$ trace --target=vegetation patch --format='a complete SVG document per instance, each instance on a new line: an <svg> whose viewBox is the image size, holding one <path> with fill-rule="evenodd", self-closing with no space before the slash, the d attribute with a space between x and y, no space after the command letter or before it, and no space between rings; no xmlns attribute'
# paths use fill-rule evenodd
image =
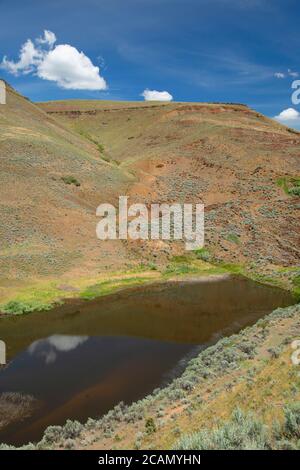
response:
<svg viewBox="0 0 300 470"><path fill-rule="evenodd" d="M91 444L97 448L188 449L274 449L292 449L299 448L300 436L300 381L298 376L299 368L292 365L290 357L291 353L290 343L293 339L294 326L299 317L299 304L285 308L279 308L253 326L245 328L238 334L223 338L214 345L207 348L190 361L182 376L175 379L166 387L158 389L141 400L128 406L121 402L100 419L89 418L85 425L70 421L63 426L51 426L46 430L42 440L36 444L29 444L21 449L90 448ZM12 448L11 446L1 445L2 450ZM285 333L280 336L275 331Z"/></svg>
<svg viewBox="0 0 300 470"><path fill-rule="evenodd" d="M103 154L105 150L103 144L100 143L89 134L86 132L82 130L80 130L79 133L80 135L88 140L97 146L98 150L100 154ZM103 155L102 158L104 159Z"/></svg>
<svg viewBox="0 0 300 470"><path fill-rule="evenodd" d="M203 261L210 261L212 257L208 249L203 247L203 248L195 250L194 249L195 256L196 254L197 259L199 259Z"/></svg>
<svg viewBox="0 0 300 470"><path fill-rule="evenodd" d="M222 262L223 261L219 261L218 264L221 267L228 272L232 274L234 274L247 275L245 274L246 272L245 267L239 264Z"/></svg>
<svg viewBox="0 0 300 470"><path fill-rule="evenodd" d="M63 303L63 299L72 298L92 299L109 294L118 289L144 284L148 282L169 280L174 277L199 276L222 275L227 274L242 275L258 282L291 290L297 300L300 300L300 279L299 268L295 267L286 268L278 267L268 273L260 273L257 266L247 266L214 260L213 264L202 259L211 256L207 249L202 249L172 258L166 268L161 268L155 263L141 264L135 268L130 270L112 273L108 277L84 278L67 282L71 285L71 289L62 292L58 282L54 280L32 284L6 295L6 302L0 305L0 312L11 314L19 314L51 309L56 305Z"/></svg>
<svg viewBox="0 0 300 470"><path fill-rule="evenodd" d="M170 263L166 268L163 273L166 275L182 275L192 273L197 273L197 268L189 264L182 264Z"/></svg>
<svg viewBox="0 0 300 470"><path fill-rule="evenodd" d="M293 287L293 292L297 300L300 301L300 273L294 276L292 281Z"/></svg>
<svg viewBox="0 0 300 470"><path fill-rule="evenodd" d="M262 420L252 413L246 413L238 408L233 411L230 419L217 428L212 430L207 428L195 433L181 437L175 444L174 449L183 450L257 450L300 450L300 401L285 407L283 424L276 420L272 426L264 424Z"/></svg>
<svg viewBox="0 0 300 470"><path fill-rule="evenodd" d="M0 313L15 314L29 313L35 311L48 310L63 303L63 299L76 298L82 298L87 300L96 298L96 297L111 293L119 288L132 286L152 281L161 277L159 273L147 271L145 269L132 270L125 272L111 274L109 279L101 277L92 279L84 278L74 281L68 281L69 290L61 290L61 284L54 280L35 283L18 289L17 293L12 292L7 298L7 301L0 304Z"/></svg>
<svg viewBox="0 0 300 470"><path fill-rule="evenodd" d="M300 196L300 176L299 178L289 177L282 177L277 180L277 184L284 190L286 194L293 196Z"/></svg>
<svg viewBox="0 0 300 470"><path fill-rule="evenodd" d="M65 184L72 185L76 185L74 186L79 187L81 185L79 181L73 176L64 176L61 178Z"/></svg>
<svg viewBox="0 0 300 470"><path fill-rule="evenodd" d="M240 238L237 234L233 233L229 233L226 237L226 240L233 243L238 244L240 244Z"/></svg>
<svg viewBox="0 0 300 470"><path fill-rule="evenodd" d="M3 313L10 314L18 315L30 313L34 311L44 311L49 310L54 306L53 304L45 303L38 301L25 302L14 300L16 301L11 301L5 304L0 308Z"/></svg>
<svg viewBox="0 0 300 470"><path fill-rule="evenodd" d="M147 434L151 434L155 432L156 432L156 427L154 419L152 417L148 417L145 423L145 429Z"/></svg>
<svg viewBox="0 0 300 470"><path fill-rule="evenodd" d="M97 284L91 286L84 290L80 295L80 297L86 300L90 300L105 295L107 295L119 288L140 285L138 284L143 284L150 279L146 277L130 277L122 279L115 280L111 280L101 282Z"/></svg>

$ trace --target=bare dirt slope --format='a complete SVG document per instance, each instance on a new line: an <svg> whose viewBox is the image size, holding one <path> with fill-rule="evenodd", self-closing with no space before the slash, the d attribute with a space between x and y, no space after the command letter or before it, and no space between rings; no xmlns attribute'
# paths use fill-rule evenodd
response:
<svg viewBox="0 0 300 470"><path fill-rule="evenodd" d="M133 202L204 202L206 206L206 246L214 257L236 263L246 263L254 260L264 266L268 264L290 266L295 265L299 259L299 197L288 195L277 183L279 178L284 178L289 183L291 177L299 177L300 134L291 131L242 105L171 103L166 104L93 101L68 101L34 104L8 87L7 105L0 105L0 288L30 279L90 276L109 270L121 269L143 262L166 262L173 255L183 251L183 245L178 242L169 244L162 242L98 242L95 233L97 221L95 210L102 201L117 204L119 195L128 194Z"/></svg>

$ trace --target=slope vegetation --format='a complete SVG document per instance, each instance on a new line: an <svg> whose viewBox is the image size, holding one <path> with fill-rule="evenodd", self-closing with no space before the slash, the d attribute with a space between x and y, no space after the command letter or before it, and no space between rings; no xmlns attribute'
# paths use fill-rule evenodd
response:
<svg viewBox="0 0 300 470"><path fill-rule="evenodd" d="M66 101L39 104L42 109L73 131L98 144L104 158L135 175L136 181L130 185L129 192L133 200L141 202L204 202L206 209L206 240L208 249L219 259L240 263L254 261L264 265L273 264L289 266L299 260L298 215L299 208L297 195L290 194L282 188L282 182L299 181L300 134L285 127L242 105L177 103L162 104L89 101ZM172 247L149 243L151 251L141 250L138 256L147 258L157 250L170 252Z"/></svg>
<svg viewBox="0 0 300 470"><path fill-rule="evenodd" d="M102 160L96 145L66 128L38 107L8 87L7 105L0 106L0 218L0 283L5 296L5 288L13 282L18 285L25 280L54 276L58 277L67 272L73 273L75 278L79 270L88 270L91 259L94 267L103 265L104 253L100 253L95 234L96 219L95 212L97 205L102 201L112 197L119 191L126 191L128 183L132 178L120 169ZM106 246L105 257L108 264L110 257L109 246ZM118 264L114 249L112 262Z"/></svg>
<svg viewBox="0 0 300 470"><path fill-rule="evenodd" d="M280 277L295 266L299 260L299 198L297 191L299 176L300 134L272 121L243 105L184 103L146 103L73 100L34 104L8 87L7 105L0 106L0 241L0 293L2 300L11 297L14 290L36 280L55 279L69 284L80 278L94 278L105 272L134 269L141 264L159 269L185 253L182 242L144 241L119 241L99 242L95 234L97 206L102 202L117 204L119 195L129 194L130 202L144 202L148 204L156 202L204 202L206 209L206 259L251 266L267 275L275 269Z"/></svg>

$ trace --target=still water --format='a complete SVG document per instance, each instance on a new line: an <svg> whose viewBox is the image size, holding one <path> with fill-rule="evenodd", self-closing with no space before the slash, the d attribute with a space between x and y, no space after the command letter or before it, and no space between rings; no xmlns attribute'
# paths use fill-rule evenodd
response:
<svg viewBox="0 0 300 470"><path fill-rule="evenodd" d="M282 290L265 286L239 277L229 277L207 281L193 281L171 282L129 289L86 303L74 301L48 312L35 313L25 316L0 318L0 337L7 345L7 367L0 369L0 441L17 445L40 439L45 428L53 424L62 424L69 418L85 422L87 418L101 416L119 402L131 403L145 396L155 388L164 385L181 372L189 358L197 354L199 350L225 336L238 331L243 327L251 324L277 307L289 305L294 302L290 294Z"/></svg>

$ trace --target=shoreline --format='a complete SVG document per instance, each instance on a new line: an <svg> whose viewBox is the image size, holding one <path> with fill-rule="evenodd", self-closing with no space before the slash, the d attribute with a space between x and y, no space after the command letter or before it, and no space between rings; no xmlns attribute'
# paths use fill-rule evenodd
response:
<svg viewBox="0 0 300 470"><path fill-rule="evenodd" d="M300 299L299 274L299 268L295 267L285 268L278 268L269 274L264 274L258 269L251 269L246 266L208 262L190 257L185 263L174 261L168 266L153 270L141 268L133 270L114 272L93 277L83 277L75 279L65 278L35 281L28 281L28 284L21 287L7 295L4 301L0 301L0 319L8 316L15 316L27 314L37 311L47 311L74 300L85 301L93 300L126 289L158 282L179 282L183 281L194 282L211 282L234 275L239 275L245 277L261 284L283 289L291 292L296 299Z"/></svg>

